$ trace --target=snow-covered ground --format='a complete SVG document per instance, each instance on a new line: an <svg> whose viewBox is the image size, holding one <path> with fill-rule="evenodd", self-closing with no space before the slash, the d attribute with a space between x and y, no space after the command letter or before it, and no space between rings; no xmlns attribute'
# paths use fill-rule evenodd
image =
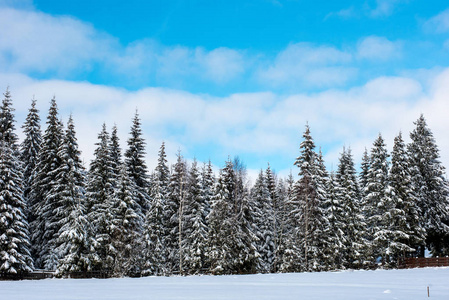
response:
<svg viewBox="0 0 449 300"><path fill-rule="evenodd" d="M218 299L241 300L258 299L278 299L282 300L293 299L342 299L347 300L358 299L427 299L427 286L430 286L430 299L449 299L449 268L426 268L424 269L398 270L356 271L318 273L218 276L162 277L107 279L50 279L38 281L0 281L0 299L22 300L64 300L71 299L75 300L88 299L98 300L105 299L111 300L142 299L204 299L211 300Z"/></svg>

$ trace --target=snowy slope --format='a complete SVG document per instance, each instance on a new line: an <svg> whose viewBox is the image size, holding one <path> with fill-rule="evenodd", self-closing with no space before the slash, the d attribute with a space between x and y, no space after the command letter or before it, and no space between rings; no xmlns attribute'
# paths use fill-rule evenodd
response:
<svg viewBox="0 0 449 300"><path fill-rule="evenodd" d="M342 299L347 300L358 299L427 299L427 286L430 286L430 299L449 299L449 268L426 268L424 269L400 270L354 271L317 273L219 276L163 277L150 277L133 279L129 278L113 279L50 279L39 281L20 281L14 282L0 281L0 299L29 300L48 300L115 299L119 300L134 299L227 299L231 300L268 299Z"/></svg>

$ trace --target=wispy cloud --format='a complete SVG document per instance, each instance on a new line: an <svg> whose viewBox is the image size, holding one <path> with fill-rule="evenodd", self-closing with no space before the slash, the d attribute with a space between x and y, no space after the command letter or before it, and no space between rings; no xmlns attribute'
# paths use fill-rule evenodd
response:
<svg viewBox="0 0 449 300"><path fill-rule="evenodd" d="M393 14L394 11L398 5L402 2L406 2L407 1L399 0L376 0L376 4L374 8L370 8L368 9L369 13L370 16L376 18L383 17L387 17Z"/></svg>
<svg viewBox="0 0 449 300"><path fill-rule="evenodd" d="M289 46L278 54L272 63L265 68L259 70L258 75L261 81L271 86L286 85L299 85L305 87L326 87L345 84L351 78L356 75L357 70L349 65L353 57L350 53L328 46L317 46L307 43L297 43Z"/></svg>
<svg viewBox="0 0 449 300"><path fill-rule="evenodd" d="M152 78L157 78L178 80L194 77L205 82L213 82L218 84L229 81L240 75L244 71L245 65L244 53L234 49L222 48L213 49L209 51L200 47L190 48L179 46L165 46L151 40L141 40L124 46L120 44L116 38L97 30L91 25L67 16L53 16L36 11L7 8L0 8L0 27L2 31L0 35L0 61L3 71L59 75L63 77L68 75L81 74L92 71L94 68L110 76L120 78L128 77L132 81L138 79L149 83Z"/></svg>
<svg viewBox="0 0 449 300"><path fill-rule="evenodd" d="M426 31L436 33L444 33L449 31L449 9L446 9L435 16L426 21L423 26Z"/></svg>
<svg viewBox="0 0 449 300"><path fill-rule="evenodd" d="M373 36L369 36L364 38L360 40L357 46L357 56L362 59L373 59L377 61L383 61L388 60L392 58L398 58L401 56L402 46L401 42L393 42L389 40L384 37Z"/></svg>
<svg viewBox="0 0 449 300"><path fill-rule="evenodd" d="M362 4L358 6L352 6L342 9L338 11L331 12L326 15L325 19L332 17L336 17L344 19L358 18L363 16L375 19L380 18L384 18L393 15L398 6L402 3L407 3L409 0L376 0L372 1L359 2ZM370 3L374 1L376 3Z"/></svg>

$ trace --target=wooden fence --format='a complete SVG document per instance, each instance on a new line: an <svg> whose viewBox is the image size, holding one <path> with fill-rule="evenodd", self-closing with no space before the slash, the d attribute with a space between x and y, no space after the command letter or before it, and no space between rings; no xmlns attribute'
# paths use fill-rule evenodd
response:
<svg viewBox="0 0 449 300"><path fill-rule="evenodd" d="M398 267L402 269L409 268L413 268L434 267L438 267L449 266L449 257L437 257L425 258L419 257L421 258L405 258L400 260L399 262L399 266Z"/></svg>

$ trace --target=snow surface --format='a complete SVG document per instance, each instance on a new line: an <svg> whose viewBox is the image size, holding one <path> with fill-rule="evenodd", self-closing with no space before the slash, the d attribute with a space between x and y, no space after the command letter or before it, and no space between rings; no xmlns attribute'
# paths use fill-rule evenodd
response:
<svg viewBox="0 0 449 300"><path fill-rule="evenodd" d="M209 300L220 299L238 300L261 299L278 299L282 300L295 299L342 299L347 300L358 299L404 299L408 300L419 299L427 299L427 285L430 289L430 299L449 299L449 268L426 268L422 269L361 271L284 274L212 276L168 277L125 278L111 279L49 279L38 281L0 281L0 299L31 300L59 300L106 299L110 300L145 299L205 299Z"/></svg>

